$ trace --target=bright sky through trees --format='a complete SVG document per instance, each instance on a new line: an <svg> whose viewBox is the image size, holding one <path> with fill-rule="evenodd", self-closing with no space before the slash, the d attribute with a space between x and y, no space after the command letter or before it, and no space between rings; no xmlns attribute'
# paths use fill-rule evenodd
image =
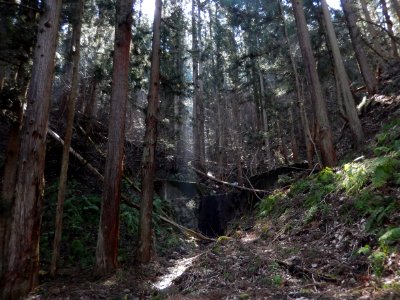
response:
<svg viewBox="0 0 400 300"><path fill-rule="evenodd" d="M340 0L327 0L328 5L333 8L337 9L341 9L340 4Z"/></svg>
<svg viewBox="0 0 400 300"><path fill-rule="evenodd" d="M153 0L144 0L142 4L142 9L144 14L146 15L152 20L154 13L154 9L155 1ZM340 9L340 0L327 0L328 5L333 8L338 9Z"/></svg>
<svg viewBox="0 0 400 300"><path fill-rule="evenodd" d="M142 9L144 14L146 15L151 19L153 19L155 6L155 0L144 0L142 4Z"/></svg>

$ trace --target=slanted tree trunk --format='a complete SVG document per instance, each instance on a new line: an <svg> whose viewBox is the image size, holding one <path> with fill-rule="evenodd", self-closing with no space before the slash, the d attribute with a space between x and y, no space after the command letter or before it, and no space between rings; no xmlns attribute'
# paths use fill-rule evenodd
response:
<svg viewBox="0 0 400 300"><path fill-rule="evenodd" d="M292 4L294 12L297 28L297 33L299 38L299 42L309 84L310 84L310 91L315 113L317 128L317 140L321 154L321 158L323 166L335 166L337 161L335 149L334 149L332 133L327 113L326 105L323 96L314 58L312 51L311 42L308 31L304 12L302 0L292 0Z"/></svg>
<svg viewBox="0 0 400 300"><path fill-rule="evenodd" d="M396 38L393 31L393 23L391 20L388 10L386 2L386 0L379 0L379 1L381 5L383 15L384 15L387 26L387 30L391 43L393 57L398 58L399 58L399 54L398 51Z"/></svg>
<svg viewBox="0 0 400 300"><path fill-rule="evenodd" d="M328 7L326 0L321 0L321 4L323 15L324 22L326 29L326 33L328 38L334 61L336 73L339 83L340 90L337 92L340 92L342 97L343 102L348 123L353 135L353 144L355 148L359 147L363 144L364 136L361 124L355 104L355 102L350 88L348 76L344 66L343 60L340 51L333 25L331 19Z"/></svg>
<svg viewBox="0 0 400 300"><path fill-rule="evenodd" d="M97 242L96 253L96 273L101 274L116 270L117 264L119 230L119 218L121 187L121 179L123 171L123 161L125 134L126 106L128 95L128 84L130 53L133 0L118 0L116 6L116 18L113 63L112 88L110 114L110 120L108 130L107 158L105 167L104 182L100 220Z"/></svg>
<svg viewBox="0 0 400 300"><path fill-rule="evenodd" d="M64 203L67 184L67 179L69 159L69 151L71 144L73 129L73 125L75 113L75 105L78 92L80 51L80 42L84 1L85 0L77 0L72 27L73 34L72 32L71 44L68 55L72 70L70 82L71 82L71 86L67 100L67 118L66 131L64 141L62 159L58 192L56 215L55 230L53 245L53 250L50 269L50 273L53 277L56 274L59 257L63 222L63 217Z"/></svg>
<svg viewBox="0 0 400 300"><path fill-rule="evenodd" d="M359 30L356 23L357 17L353 5L352 0L341 0L341 4L345 17L350 36L354 50L357 61L366 87L369 94L372 95L376 92L378 87L378 83L372 72L368 63L368 59L364 50L362 46L362 42Z"/></svg>
<svg viewBox="0 0 400 300"><path fill-rule="evenodd" d="M16 180L16 186L10 224L10 235L5 248L5 265L0 284L1 299L16 299L22 297L31 291L38 283L39 259L39 242L44 186L44 165L45 161L47 125L50 107L51 93L54 71L54 62L59 25L59 19L62 0L47 1L42 3L45 9L39 22L37 43L35 47L32 74L27 97L27 108L21 138L21 146L19 156L19 163Z"/></svg>
<svg viewBox="0 0 400 300"><path fill-rule="evenodd" d="M144 146L142 164L142 196L140 209L139 238L139 244L137 254L137 259L139 262L146 263L150 261L151 257L152 233L152 216L154 188L155 166L155 156L157 137L158 114L159 106L160 59L160 29L161 23L162 1L156 0L155 5L155 10L153 28L153 35L152 52L151 67L150 82L147 113L146 120L146 130L144 140Z"/></svg>
<svg viewBox="0 0 400 300"><path fill-rule="evenodd" d="M376 52L381 59L387 59L387 54L385 50L383 49L379 43L379 34L373 24L373 22L365 0L360 0L360 2L364 17L366 22L366 26L369 33L373 51Z"/></svg>

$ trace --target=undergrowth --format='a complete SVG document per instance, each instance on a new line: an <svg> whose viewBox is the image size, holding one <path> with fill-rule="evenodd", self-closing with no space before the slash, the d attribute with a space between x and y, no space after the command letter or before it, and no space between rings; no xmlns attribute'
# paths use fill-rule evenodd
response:
<svg viewBox="0 0 400 300"><path fill-rule="evenodd" d="M101 194L91 190L82 183L72 179L68 184L65 200L64 209L61 255L61 266L65 267L72 266L78 266L85 269L94 266L95 260L95 253L101 206ZM120 209L120 234L119 261L123 262L130 259L134 256L138 236L139 216L139 212L122 202ZM50 262L54 233L55 213L56 209L58 186L57 181L45 188L45 206L42 224L43 228L41 238L41 261L45 269ZM168 203L156 196L153 203L154 210L153 221L153 226L155 235L154 239L164 242L154 243L158 252L165 252L181 243L176 232L169 227L162 223L159 216L170 211ZM130 193L131 197L130 201L139 205L140 198L134 194Z"/></svg>
<svg viewBox="0 0 400 300"><path fill-rule="evenodd" d="M285 190L278 190L262 199L257 205L260 218L268 217L275 218L281 215L287 210L300 203L301 207L294 207L303 213L302 221L304 225L316 219L329 215L329 211L335 207L341 207L338 218L344 223L355 223L365 220L365 232L376 237L377 244L374 248L366 244L358 250L359 255L367 255L373 273L377 276L382 276L385 270L384 266L389 254L396 250L394 246L399 244L400 236L399 218L398 213L399 209L398 192L400 184L400 119L396 119L383 127L382 131L377 135L369 150L372 155L368 157L361 156L336 168L326 168L318 173L299 180Z"/></svg>

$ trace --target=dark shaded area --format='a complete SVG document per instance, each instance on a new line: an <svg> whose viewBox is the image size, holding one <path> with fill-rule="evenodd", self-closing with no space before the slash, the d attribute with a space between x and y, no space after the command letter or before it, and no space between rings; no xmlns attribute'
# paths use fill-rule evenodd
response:
<svg viewBox="0 0 400 300"><path fill-rule="evenodd" d="M303 172L308 170L308 163L298 163L288 166L283 166L273 170L250 177L249 179L253 187L257 189L270 190L268 189L274 188L279 179L280 175L289 175L293 173L298 173Z"/></svg>
<svg viewBox="0 0 400 300"><path fill-rule="evenodd" d="M241 206L241 194L237 193L227 194L213 195L205 196L200 199L199 214L199 219L198 223L199 229L202 233L210 237L214 237L223 235L227 228L229 221L233 219L235 213Z"/></svg>
<svg viewBox="0 0 400 300"><path fill-rule="evenodd" d="M202 189L198 183L194 182L179 181L175 180L159 179L154 182L155 187L155 191L165 199L169 199L175 197L182 197L193 198L197 196L202 194Z"/></svg>
<svg viewBox="0 0 400 300"><path fill-rule="evenodd" d="M223 236L227 228L228 224L234 217L236 212L242 211L247 207L252 207L259 198L254 197L254 193L247 191L243 191L226 194L212 195L201 197L200 201L198 223L199 230L204 234L210 237ZM269 190L275 187L281 175L293 175L293 173L300 173L308 170L308 163L300 163L288 166L284 166L267 172L256 175L250 178L250 182L255 189ZM266 196L259 193L258 197Z"/></svg>

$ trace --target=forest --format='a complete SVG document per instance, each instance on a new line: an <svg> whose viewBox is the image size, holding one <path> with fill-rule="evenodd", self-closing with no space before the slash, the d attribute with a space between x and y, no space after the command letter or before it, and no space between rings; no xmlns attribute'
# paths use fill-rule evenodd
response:
<svg viewBox="0 0 400 300"><path fill-rule="evenodd" d="M4 0L0 8L0 299L346 299L400 299L400 0Z"/></svg>

